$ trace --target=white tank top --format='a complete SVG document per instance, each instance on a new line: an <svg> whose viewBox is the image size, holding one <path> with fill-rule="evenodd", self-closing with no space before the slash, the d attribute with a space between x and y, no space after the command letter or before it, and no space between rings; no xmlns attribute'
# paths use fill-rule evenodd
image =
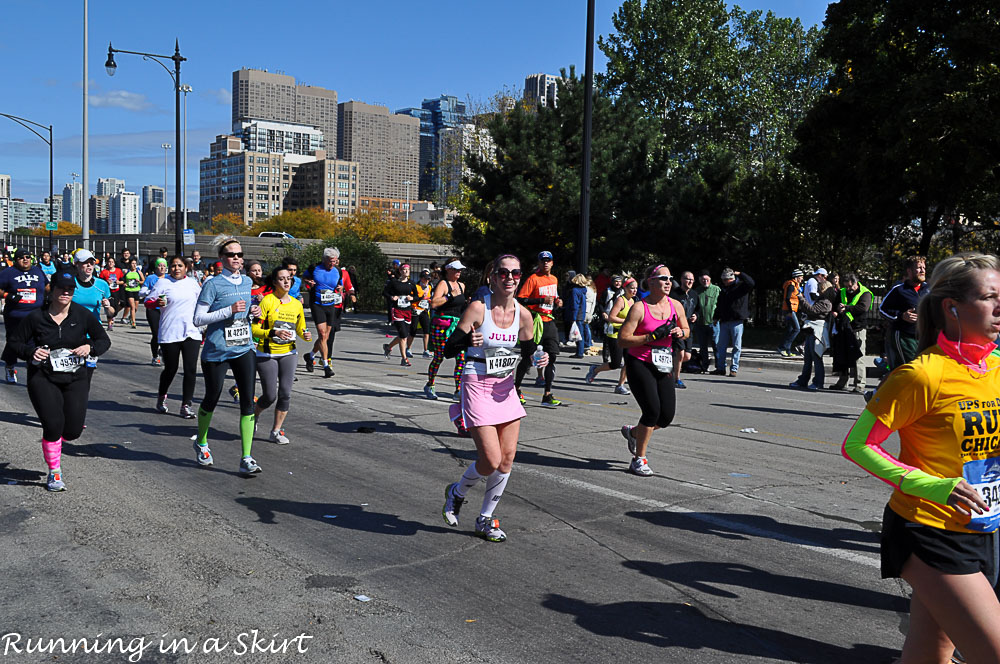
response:
<svg viewBox="0 0 1000 664"><path fill-rule="evenodd" d="M471 373L484 376L487 372L486 362L470 359L475 358L485 359L488 353L487 349L498 348L513 349L517 344L520 325L520 305L515 299L515 309L512 324L508 327L502 328L493 321L492 313L491 294L486 294L483 301L485 309L483 324L477 329L483 336L483 346L469 347L466 351L466 363L463 373Z"/></svg>

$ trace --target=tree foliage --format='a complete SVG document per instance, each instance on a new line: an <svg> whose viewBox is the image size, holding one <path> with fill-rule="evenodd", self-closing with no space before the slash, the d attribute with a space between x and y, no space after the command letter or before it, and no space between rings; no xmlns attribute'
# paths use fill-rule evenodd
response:
<svg viewBox="0 0 1000 664"><path fill-rule="evenodd" d="M57 230L52 231L53 235L82 235L82 226L66 221L59 221ZM30 235L39 236L47 236L50 232L42 225L32 230Z"/></svg>
<svg viewBox="0 0 1000 664"><path fill-rule="evenodd" d="M339 220L333 213L317 208L312 208L285 212L256 223L250 231L254 234L267 231L284 231L298 238L321 238L349 234L367 241L429 244L449 244L451 231L445 228L435 228L417 223L396 220L379 211L360 210Z"/></svg>

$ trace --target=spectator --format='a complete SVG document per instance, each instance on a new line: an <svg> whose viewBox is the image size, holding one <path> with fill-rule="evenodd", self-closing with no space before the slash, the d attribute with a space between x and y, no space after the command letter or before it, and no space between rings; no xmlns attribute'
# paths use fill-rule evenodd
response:
<svg viewBox="0 0 1000 664"><path fill-rule="evenodd" d="M735 271L726 266L720 275L721 287L714 318L720 322L718 353L716 359L716 369L713 373L726 376L726 363L729 346L733 348L732 359L728 376L733 377L737 376L742 349L742 338L744 323L749 317L749 295L755 285L753 279L745 273Z"/></svg>
<svg viewBox="0 0 1000 664"><path fill-rule="evenodd" d="M866 376L866 369L864 364L866 348L866 331L868 316L873 304L873 294L869 289L860 284L857 275L848 271L844 276L845 287L839 290L839 300L835 313L849 336L854 338L857 350L861 353L831 388L837 390L845 389L849 378L853 380L852 391L861 394L865 392Z"/></svg>
<svg viewBox="0 0 1000 664"><path fill-rule="evenodd" d="M892 370L913 360L917 353L917 304L929 291L925 284L926 274L926 259L921 256L911 256L906 259L904 280L893 285L883 299L879 309L881 315L890 322L888 351L889 355L888 368Z"/></svg>
<svg viewBox="0 0 1000 664"><path fill-rule="evenodd" d="M719 324L715 319L718 298L721 291L719 286L711 283L711 276L706 269L700 273L696 290L698 303L696 310L698 320L695 325L695 336L699 349L697 355L697 366L699 371L708 371L709 365L708 345L711 345L713 357L718 357L717 346L719 339Z"/></svg>
<svg viewBox="0 0 1000 664"><path fill-rule="evenodd" d="M585 349L590 348L590 332L586 317L587 313L587 277L583 274L577 274L571 277L566 310L570 312L571 316L567 316L567 320L569 329L575 323L580 333L582 338L576 342L576 353L573 357L579 359L584 357ZM569 333L567 330L567 338Z"/></svg>
<svg viewBox="0 0 1000 664"><path fill-rule="evenodd" d="M837 297L835 291L830 283L824 279L818 281L820 292L813 294L813 304L806 308L806 334L803 358L803 368L800 376L789 386L815 391L823 388L825 379L825 369L822 358L829 343L829 333L827 329L827 319L830 315Z"/></svg>
<svg viewBox="0 0 1000 664"><path fill-rule="evenodd" d="M683 306L690 328L698 321L697 310L698 297L694 287L694 276L691 271L682 272L678 288L672 288L669 295ZM693 341L689 335L688 337L675 338L673 345L673 354L675 387L679 389L686 389L686 386L679 376L684 367L684 363L691 359L693 346Z"/></svg>
<svg viewBox="0 0 1000 664"><path fill-rule="evenodd" d="M800 291L804 276L803 270L796 269L791 272L791 277L782 285L782 308L785 326L785 337L777 349L782 357L792 357L796 354L792 351L794 341L800 330L799 314L800 300Z"/></svg>

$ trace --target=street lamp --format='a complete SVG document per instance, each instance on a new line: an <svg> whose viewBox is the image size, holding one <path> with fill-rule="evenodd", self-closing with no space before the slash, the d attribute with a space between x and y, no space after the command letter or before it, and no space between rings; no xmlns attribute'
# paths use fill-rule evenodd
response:
<svg viewBox="0 0 1000 664"><path fill-rule="evenodd" d="M46 143L49 147L49 222L54 222L53 175L53 139L52 124L46 126L28 119L4 113L0 113L0 115L12 120L33 133ZM55 248L52 231L49 227L49 245L54 254ZM49 137L47 139L30 125L48 130Z"/></svg>
<svg viewBox="0 0 1000 664"><path fill-rule="evenodd" d="M405 220L408 224L410 205L409 196L411 181L408 180L403 182L406 186L406 199L405 206L406 204L405 216Z"/></svg>
<svg viewBox="0 0 1000 664"><path fill-rule="evenodd" d="M183 179L182 194L183 210L182 214L183 218L183 229L187 231L187 208L186 199L187 189L186 185L187 175L187 112L186 105L188 93L192 92L193 88L190 85L186 84L181 86L181 90L184 94L184 101L183 116L184 120L183 137L183 164L182 175Z"/></svg>
<svg viewBox="0 0 1000 664"><path fill-rule="evenodd" d="M168 222L168 209L166 204L168 187L168 153L172 146L168 143L164 143L160 145L164 152L164 164L165 168L164 175L164 182L163 205L165 212L165 224ZM158 225L155 232L159 231Z"/></svg>
<svg viewBox="0 0 1000 664"><path fill-rule="evenodd" d="M104 66L109 76L114 76L117 66L114 57L114 53L124 53L142 56L146 60L152 60L164 68L173 80L175 95L175 144L181 145L180 107L181 83L181 63L186 60L179 52L179 41L175 40L175 53L171 56L131 51L113 48L109 41L108 58ZM177 222L179 218L175 216L175 249L177 255L183 255L183 236L181 224ZM179 149L175 154L176 172L176 182L181 182L181 157ZM175 207L179 212L183 204L180 187L176 187ZM166 66L162 60L172 60L174 64L173 72ZM166 203L164 199L164 207Z"/></svg>

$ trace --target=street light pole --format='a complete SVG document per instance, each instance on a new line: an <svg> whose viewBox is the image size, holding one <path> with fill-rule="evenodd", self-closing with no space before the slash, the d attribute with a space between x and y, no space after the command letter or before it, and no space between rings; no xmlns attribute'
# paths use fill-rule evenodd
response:
<svg viewBox="0 0 1000 664"><path fill-rule="evenodd" d="M113 53L122 53L138 55L155 62L165 69L172 79L174 84L175 100L175 145L181 145L181 124L180 120L181 106L181 63L186 60L179 52L179 41L175 39L175 53L171 55L164 55L116 49L109 42L108 57L105 65L108 76L113 76L117 68ZM176 187L175 206L175 251L177 255L183 256L183 231L178 217L183 204L180 187ZM176 174L175 182L181 182L181 161L180 150L176 150L175 155ZM173 73L161 60L172 60L174 64ZM166 199L163 204L166 208Z"/></svg>
<svg viewBox="0 0 1000 664"><path fill-rule="evenodd" d="M187 209L186 198L187 190L186 186L187 176L187 110L186 105L188 93L194 91L190 85L186 84L181 86L181 90L184 94L184 105L183 114L184 118L183 139L183 170L182 200L183 206L183 229L187 231Z"/></svg>
<svg viewBox="0 0 1000 664"><path fill-rule="evenodd" d="M0 113L0 116L5 117L15 122L33 133L49 145L49 222L54 222L53 178L54 180L53 165L53 128L51 124L47 126L41 124L25 118L16 116L10 114ZM47 129L49 137L47 139L32 126ZM50 249L54 249L53 237L53 233L50 227L49 232L49 243Z"/></svg>
<svg viewBox="0 0 1000 664"><path fill-rule="evenodd" d="M165 225L168 220L168 214L167 212L168 208L166 203L168 187L168 153L171 146L169 143L164 143L160 145L164 150L164 182L163 205L165 212ZM158 224L155 232L159 232Z"/></svg>
<svg viewBox="0 0 1000 664"><path fill-rule="evenodd" d="M584 274L588 273L589 259L589 234L591 143L592 112L593 100L593 64L594 20L595 4L594 0L588 0L585 84L584 117L581 181L581 213L578 231L577 271Z"/></svg>
<svg viewBox="0 0 1000 664"><path fill-rule="evenodd" d="M405 214L405 220L408 224L409 217L409 213L410 205L409 196L411 181L408 180L403 182L406 186L406 199L405 203L406 207Z"/></svg>

